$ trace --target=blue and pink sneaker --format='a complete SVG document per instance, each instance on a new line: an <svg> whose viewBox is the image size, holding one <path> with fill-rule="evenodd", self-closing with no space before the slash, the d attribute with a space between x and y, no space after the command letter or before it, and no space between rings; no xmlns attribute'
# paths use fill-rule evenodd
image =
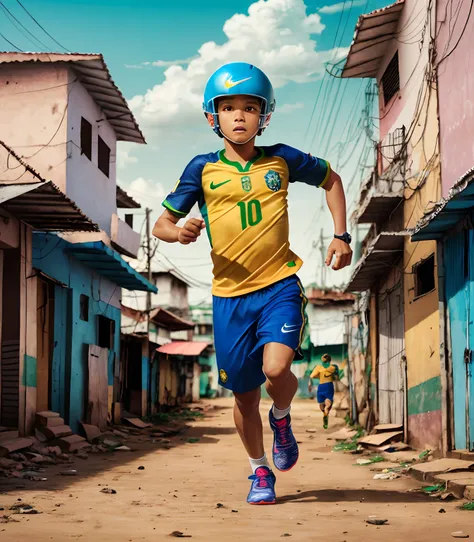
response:
<svg viewBox="0 0 474 542"><path fill-rule="evenodd" d="M288 471L294 467L298 460L299 454L298 445L292 431L291 424L291 418L289 413L285 418L277 420L273 414L272 409L270 409L269 418L270 422L270 426L274 433L274 439L272 451L274 466L281 471Z"/></svg>
<svg viewBox="0 0 474 542"><path fill-rule="evenodd" d="M249 479L252 480L251 488L247 498L247 503L254 505L265 505L276 504L275 486L276 478L272 471L267 466L257 467L254 475L249 476Z"/></svg>

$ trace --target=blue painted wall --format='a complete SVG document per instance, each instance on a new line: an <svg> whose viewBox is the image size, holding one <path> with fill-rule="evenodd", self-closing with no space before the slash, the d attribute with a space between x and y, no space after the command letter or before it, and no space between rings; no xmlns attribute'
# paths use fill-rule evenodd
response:
<svg viewBox="0 0 474 542"><path fill-rule="evenodd" d="M70 425L72 430L77 432L79 427L78 423L84 419L87 409L88 373L88 344L97 344L98 337L97 324L97 316L101 315L115 321L114 344L109 356L108 365L108 382L110 387L113 383L114 356L120 357L120 329L121 313L119 308L110 305L111 295L111 283L82 264L72 256L66 253L69 243L51 234L35 233L33 239L33 266L53 278L65 284L67 289L58 285L55 290L55 346L53 356L53 383L52 408L62 414ZM80 294L89 296L89 318L86 322L80 319ZM119 287L113 284L112 293ZM69 402L67 399L69 390Z"/></svg>
<svg viewBox="0 0 474 542"><path fill-rule="evenodd" d="M445 246L445 286L449 315L450 335L453 369L453 398L455 449L474 449L474 372L471 365L466 367L464 352L467 347L474 351L474 327L473 323L474 311L474 250L472 249L474 241L474 230L460 232L447 238ZM470 386L470 398L466 399L468 386ZM469 421L469 442L468 438L468 419Z"/></svg>

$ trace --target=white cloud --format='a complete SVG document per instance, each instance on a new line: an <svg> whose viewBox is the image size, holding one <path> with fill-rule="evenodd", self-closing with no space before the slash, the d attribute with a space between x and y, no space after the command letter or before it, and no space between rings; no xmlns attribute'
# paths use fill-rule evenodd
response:
<svg viewBox="0 0 474 542"><path fill-rule="evenodd" d="M130 104L144 128L168 128L172 126L178 130L186 127L187 130L202 123L202 95L206 81L213 71L223 64L234 61L245 61L253 63L265 71L277 89L291 82L302 83L314 80L323 72L325 62L333 57L334 51L317 52L316 42L310 37L314 34L320 34L324 29L320 15L316 13L307 15L304 0L259 0L248 7L248 14L236 14L226 21L223 27L227 40L221 45L212 41L204 43L200 48L196 57L191 60L187 66L180 65L183 61L174 62L164 72L165 80L142 95L135 96L130 100Z"/></svg>
<svg viewBox="0 0 474 542"><path fill-rule="evenodd" d="M292 112L298 109L300 109L304 108L304 104L301 102L291 104L289 103L283 105L278 108L278 112L280 113L287 114Z"/></svg>
<svg viewBox="0 0 474 542"><path fill-rule="evenodd" d="M146 208L147 207L153 210L155 214L160 212L162 202L166 194L166 192L162 184L156 181L140 177L128 183L117 181L117 184L123 188L131 197L141 204L142 208Z"/></svg>
<svg viewBox="0 0 474 542"><path fill-rule="evenodd" d="M138 162L137 158L130 155L134 147L129 148L121 146L124 144L119 144L117 147L117 154L116 161L118 168L124 168L131 164L134 164Z"/></svg>
<svg viewBox="0 0 474 542"><path fill-rule="evenodd" d="M167 61L163 60L159 60L151 62L144 62L140 64L136 65L130 65L126 64L125 67L129 69L140 69L154 67L168 67L174 65L187 65L196 57L191 57L191 58L179 60L173 60Z"/></svg>
<svg viewBox="0 0 474 542"><path fill-rule="evenodd" d="M351 4L348 2L341 2L331 5L325 6L319 9L317 13L326 14L332 14L339 13L342 11L344 11L350 7L360 7L367 4L366 0L356 0Z"/></svg>

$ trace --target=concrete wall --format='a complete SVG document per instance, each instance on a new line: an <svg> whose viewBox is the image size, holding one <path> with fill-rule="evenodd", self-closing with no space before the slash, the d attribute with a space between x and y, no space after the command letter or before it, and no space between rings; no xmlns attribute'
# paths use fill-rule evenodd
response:
<svg viewBox="0 0 474 542"><path fill-rule="evenodd" d="M474 16L468 19L470 3L456 0L452 3L448 0L437 0L437 37L436 42L439 64L438 71L438 87L440 122L440 144L443 155L442 166L442 186L443 196L446 196L455 181L474 165L474 56L472 52L472 41L471 37L474 31ZM457 24L449 23L449 17L450 13L456 14ZM461 42L457 43L467 20L467 24ZM442 59L452 51L451 56Z"/></svg>
<svg viewBox="0 0 474 542"><path fill-rule="evenodd" d="M67 130L68 120L67 101L70 79L67 69L58 64L48 65L37 63L15 63L0 65L0 96L1 110L0 139L10 146L34 168L47 179L51 180L65 192L66 186L66 159L68 151L68 135Z"/></svg>
<svg viewBox="0 0 474 542"><path fill-rule="evenodd" d="M152 294L152 306L157 306L174 310L178 312L187 313L189 310L188 293L188 289L187 285L172 275L169 274L154 275L154 282L158 288L158 294Z"/></svg>
<svg viewBox="0 0 474 542"><path fill-rule="evenodd" d="M67 138L71 141L69 158L67 162L67 195L74 200L84 213L97 223L110 237L111 231L111 215L117 212L116 203L116 135L109 123L105 120L105 116L83 85L78 82L73 83L75 75L69 71L70 89L67 122ZM91 161L81 153L80 145L81 121L82 116L92 124L92 157ZM98 169L98 138L99 134L111 150L110 169L109 178Z"/></svg>
<svg viewBox="0 0 474 542"><path fill-rule="evenodd" d="M65 415L73 430L78 432L78 422L84 420L87 406L88 374L88 344L98 344L97 316L101 315L115 321L115 331L114 342L108 362L109 409L110 407L110 391L113 385L114 364L114 356L120 357L120 288L109 280L98 275L65 252L70 244L52 234L34 233L33 266L52 278L63 283L65 288L70 289L70 326L65 334L61 332L56 324L54 334L58 333L57 342L55 337L55 349L65 353L64 364L70 358L70 368L65 367L64 376L67 388L63 401L58 401L58 406L66 411L60 413ZM89 296L89 322L80 319L80 294ZM57 301L56 306L55 322L68 321L68 314L63 313L68 305ZM69 341L68 345L63 343Z"/></svg>

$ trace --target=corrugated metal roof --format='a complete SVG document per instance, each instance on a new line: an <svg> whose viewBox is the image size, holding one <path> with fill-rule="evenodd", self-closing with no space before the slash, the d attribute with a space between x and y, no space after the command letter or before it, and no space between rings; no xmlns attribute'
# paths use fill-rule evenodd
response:
<svg viewBox="0 0 474 542"><path fill-rule="evenodd" d="M467 215L470 210L474 207L474 168L472 168L461 177L453 186L450 190L448 196L439 201L430 212L426 213L418 222L414 229L412 237L412 241L434 240L441 239L452 228Z"/></svg>
<svg viewBox="0 0 474 542"><path fill-rule="evenodd" d="M176 341L162 346L157 349L157 352L164 354L172 355L191 356L199 356L210 344L206 342L178 341Z"/></svg>
<svg viewBox="0 0 474 542"><path fill-rule="evenodd" d="M0 185L0 205L15 217L29 225L36 230L57 232L62 231L100 231L100 227L90 219L64 194L50 181L21 184L8 184Z"/></svg>
<svg viewBox="0 0 474 542"><path fill-rule="evenodd" d="M320 306L348 304L355 302L355 297L353 294L329 289L322 289L315 286L310 286L305 288L307 298L309 303Z"/></svg>
<svg viewBox="0 0 474 542"><path fill-rule="evenodd" d="M141 208L141 205L130 196L127 192L117 185L116 196L117 203L117 207L120 208L136 209Z"/></svg>
<svg viewBox="0 0 474 542"><path fill-rule="evenodd" d="M157 307L150 312L150 319L158 326L171 331L175 331L190 330L194 328L195 324L180 317L171 312L160 307ZM146 312L134 309L121 304L122 314L138 322L143 322L147 320Z"/></svg>
<svg viewBox="0 0 474 542"><path fill-rule="evenodd" d="M379 69L381 61L385 54L387 42L393 39L396 33L401 12L404 6L404 0L397 0L396 2L384 8L360 16L356 25L354 37L341 75L345 78L352 78L375 77Z"/></svg>
<svg viewBox="0 0 474 542"><path fill-rule="evenodd" d="M115 131L118 140L140 143L145 143L145 139L134 116L121 92L114 82L109 71L102 54L62 53L32 53L10 52L0 52L0 63L21 63L34 62L50 64L57 63L69 65L76 74L79 80L103 111L107 119Z"/></svg>
<svg viewBox="0 0 474 542"><path fill-rule="evenodd" d="M370 245L367 251L357 263L348 285L345 291L352 292L362 292L370 289L373 285L380 277L389 273L391 269L397 261L402 256L404 243L404 237L408 234L405 232L383 232L378 235Z"/></svg>
<svg viewBox="0 0 474 542"><path fill-rule="evenodd" d="M67 251L84 264L95 271L99 274L106 277L114 283L129 290L146 291L157 293L158 289L133 268L115 251L106 245L101 241L94 242L71 244Z"/></svg>
<svg viewBox="0 0 474 542"><path fill-rule="evenodd" d="M8 146L0 139L0 151L8 153L6 164L11 156L31 175L31 180L27 182L20 183L9 180L3 183L0 178L0 204L10 213L35 229L45 231L100 231L99 227L80 210L73 201L69 198L55 185L51 181L47 181Z"/></svg>

